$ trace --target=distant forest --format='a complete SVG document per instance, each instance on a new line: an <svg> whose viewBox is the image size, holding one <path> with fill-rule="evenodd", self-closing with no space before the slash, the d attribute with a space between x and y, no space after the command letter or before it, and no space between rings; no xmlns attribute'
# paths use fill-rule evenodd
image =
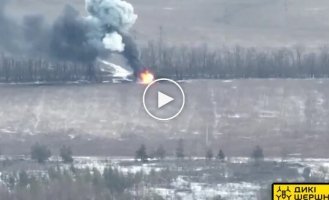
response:
<svg viewBox="0 0 329 200"><path fill-rule="evenodd" d="M228 79L251 78L329 78L329 46L325 46L310 50L300 46L285 48L248 48L237 46L232 48L222 47L215 50L207 47L206 45L197 47L189 47L185 46L173 47L158 41L156 42L150 42L140 49L141 63L155 72L158 77L166 77L174 79ZM102 81L102 74L93 63L86 64L67 62L53 62L38 58L15 57L4 54L0 54L0 82L56 82L79 81Z"/></svg>
<svg viewBox="0 0 329 200"><path fill-rule="evenodd" d="M214 50L207 47L206 45L201 47L169 47L158 42L156 43L149 43L146 47L142 49L142 62L148 66L152 66L158 75L179 79L200 79L198 78L225 79L254 78L329 78L329 46L320 47L311 51L301 46L286 48L246 48L238 46L232 48L224 47Z"/></svg>
<svg viewBox="0 0 329 200"><path fill-rule="evenodd" d="M3 53L0 57L0 82L9 83L17 83L40 82L59 82L82 81L95 81L98 76L96 73L95 68L92 64L86 64L67 62L54 62L39 58L33 58L19 57L7 56Z"/></svg>

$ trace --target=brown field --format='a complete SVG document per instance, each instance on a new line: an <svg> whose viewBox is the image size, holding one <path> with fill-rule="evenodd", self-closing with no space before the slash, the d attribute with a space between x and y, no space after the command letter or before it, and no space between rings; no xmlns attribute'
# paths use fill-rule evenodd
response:
<svg viewBox="0 0 329 200"><path fill-rule="evenodd" d="M140 143L145 143L151 148L155 148L158 144L162 143L169 147L173 152L179 138L184 138L189 154L194 155L203 155L207 144L215 149L222 148L226 150L227 154L236 155L248 155L252 148L258 144L262 145L267 155L279 156L283 153L301 153L305 156L325 157L328 155L329 129L329 101L328 80L283 80L235 80L231 81L213 80L197 80L181 83L185 90L187 101L184 111L178 118L166 123L154 120L147 115L142 106L142 93L145 86L134 84L101 84L79 85L45 85L41 86L25 85L0 85L1 96L0 103L0 129L1 135L0 146L8 153L27 153L30 145L38 140L55 148L64 143L68 143L78 150L79 154L131 155Z"/></svg>

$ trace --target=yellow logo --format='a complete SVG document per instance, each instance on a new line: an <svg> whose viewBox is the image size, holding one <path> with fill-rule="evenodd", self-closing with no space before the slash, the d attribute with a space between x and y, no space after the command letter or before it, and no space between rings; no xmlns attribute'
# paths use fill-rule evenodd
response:
<svg viewBox="0 0 329 200"><path fill-rule="evenodd" d="M274 183L272 186L272 199L275 200L329 200L329 183Z"/></svg>

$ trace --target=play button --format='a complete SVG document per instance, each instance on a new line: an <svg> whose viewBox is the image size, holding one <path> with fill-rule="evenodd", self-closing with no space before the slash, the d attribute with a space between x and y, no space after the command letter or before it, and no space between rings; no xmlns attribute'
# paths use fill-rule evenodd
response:
<svg viewBox="0 0 329 200"><path fill-rule="evenodd" d="M182 111L185 104L185 95L183 90L181 86L176 82L170 79L166 79L158 79L149 84L144 91L143 96L143 104L144 108L148 115L155 119L162 121L167 121L176 118Z"/></svg>
<svg viewBox="0 0 329 200"><path fill-rule="evenodd" d="M158 108L161 108L174 100L175 99L161 92L158 92Z"/></svg>

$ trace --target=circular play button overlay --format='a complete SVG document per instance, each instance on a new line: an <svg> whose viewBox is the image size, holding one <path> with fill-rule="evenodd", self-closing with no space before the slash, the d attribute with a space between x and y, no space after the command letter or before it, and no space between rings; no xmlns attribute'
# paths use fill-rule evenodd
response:
<svg viewBox="0 0 329 200"><path fill-rule="evenodd" d="M162 78L153 81L148 85L144 91L143 96L143 105L146 112L153 118L157 120L164 121L168 121L173 119L177 117L182 111L184 107L185 103L185 95L183 90L181 86L176 82L170 79Z"/></svg>

